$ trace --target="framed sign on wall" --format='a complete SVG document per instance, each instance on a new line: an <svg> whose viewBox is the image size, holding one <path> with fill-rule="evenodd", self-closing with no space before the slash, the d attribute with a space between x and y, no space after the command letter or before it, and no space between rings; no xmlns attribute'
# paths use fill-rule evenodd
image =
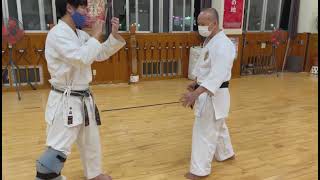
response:
<svg viewBox="0 0 320 180"><path fill-rule="evenodd" d="M241 29L242 27L243 8L243 0L225 0L224 3L224 11L223 24L223 28L226 29Z"/></svg>

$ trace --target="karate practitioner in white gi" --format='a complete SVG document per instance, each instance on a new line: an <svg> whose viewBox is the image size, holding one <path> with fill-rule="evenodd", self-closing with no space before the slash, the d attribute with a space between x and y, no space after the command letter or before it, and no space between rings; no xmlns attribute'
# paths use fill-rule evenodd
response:
<svg viewBox="0 0 320 180"><path fill-rule="evenodd" d="M198 17L198 24L199 34L206 38L202 51L192 74L196 77L196 81L190 84L187 88L189 92L183 95L181 99L183 106L194 108L195 120L193 128L191 162L190 171L184 176L189 179L199 179L208 176L211 172L211 164L214 157L218 161L223 161L228 159L232 159L235 157L228 130L225 121L228 115L230 104L230 97L228 87L228 82L231 77L231 72L236 53L234 44L219 28L218 13L213 7L202 11Z"/></svg>
<svg viewBox="0 0 320 180"><path fill-rule="evenodd" d="M92 95L89 89L89 84L92 80L91 64L97 61L103 61L107 59L122 48L125 44L125 40L118 34L119 22L118 18L112 18L112 32L107 40L101 44L98 40L102 34L104 22L100 21L95 22L92 28L92 38L82 29L86 21L87 5L87 0L56 0L56 8L62 17L57 24L48 33L45 46L45 55L49 72L51 77L49 81L52 87L48 99L45 114L45 119L48 125L47 130L46 149L36 162L36 167L37 171L36 180L48 179L53 180L67 179L61 173L63 165L71 151L72 144L76 143L80 152L85 178L92 180L111 180L111 177L103 174L101 149L99 131L98 127L101 123L98 110L96 106Z"/></svg>

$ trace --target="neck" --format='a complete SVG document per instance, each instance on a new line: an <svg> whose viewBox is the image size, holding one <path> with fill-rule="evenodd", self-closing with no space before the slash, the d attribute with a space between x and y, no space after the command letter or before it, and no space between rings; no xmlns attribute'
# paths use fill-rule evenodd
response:
<svg viewBox="0 0 320 180"><path fill-rule="evenodd" d="M72 19L70 15L66 15L62 17L61 20L65 22L73 31L76 31L76 27L75 24Z"/></svg>
<svg viewBox="0 0 320 180"><path fill-rule="evenodd" d="M207 38L210 39L212 38L221 31L220 29L217 30L212 32L212 34Z"/></svg>
<svg viewBox="0 0 320 180"><path fill-rule="evenodd" d="M204 42L204 46L218 33L222 30L219 29L217 30L212 32L212 34L206 38Z"/></svg>

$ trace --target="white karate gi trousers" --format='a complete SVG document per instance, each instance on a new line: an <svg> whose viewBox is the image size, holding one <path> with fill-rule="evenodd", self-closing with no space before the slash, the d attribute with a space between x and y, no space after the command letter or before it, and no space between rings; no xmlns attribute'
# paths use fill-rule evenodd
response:
<svg viewBox="0 0 320 180"><path fill-rule="evenodd" d="M196 113L195 120L193 128L191 161L190 172L195 175L201 176L205 176L211 174L211 164L214 156L219 162L225 160L233 156L234 154L233 148L231 142L228 129L225 122L225 119L215 119L215 113L211 98L209 95L207 98L200 98L196 101L195 108L201 108L194 111L201 111ZM202 107L199 107L199 104L202 104ZM205 102L198 102L203 101Z"/></svg>
<svg viewBox="0 0 320 180"><path fill-rule="evenodd" d="M60 151L67 155L71 154L71 148L74 143L77 143L78 149L79 149L85 177L88 179L94 178L95 177L102 173L101 150L99 130L96 122L94 118L94 112L91 108L88 108L89 124L87 127L84 122L81 124L71 127L66 127L63 117L63 106L60 106L57 110L54 120L52 124L48 124L47 129L47 136L46 145L51 147L56 150ZM84 102L90 107L89 104L91 103L88 99ZM74 114L77 113L81 114L83 112L77 112L73 111Z"/></svg>

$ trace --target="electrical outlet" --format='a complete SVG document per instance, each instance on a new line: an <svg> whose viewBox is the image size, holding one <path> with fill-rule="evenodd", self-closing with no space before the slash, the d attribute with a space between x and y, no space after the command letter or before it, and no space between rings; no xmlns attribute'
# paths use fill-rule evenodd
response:
<svg viewBox="0 0 320 180"><path fill-rule="evenodd" d="M94 68L93 70L93 74L95 77L96 73L96 70Z"/></svg>

